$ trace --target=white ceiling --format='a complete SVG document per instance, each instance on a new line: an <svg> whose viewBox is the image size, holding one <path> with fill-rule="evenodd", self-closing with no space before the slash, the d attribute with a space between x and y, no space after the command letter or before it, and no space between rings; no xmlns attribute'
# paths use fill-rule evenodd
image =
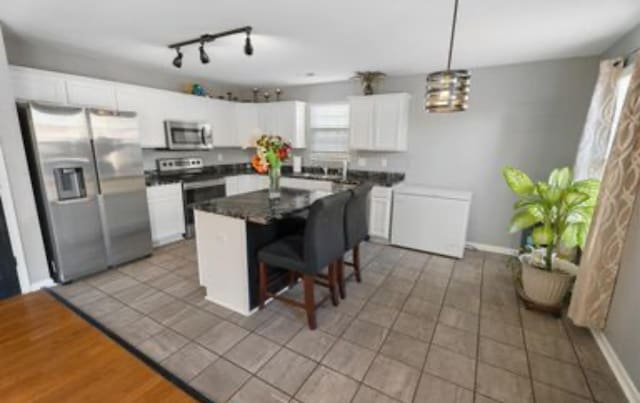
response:
<svg viewBox="0 0 640 403"><path fill-rule="evenodd" d="M349 78L357 70L379 69L391 75L417 74L442 69L446 61L453 0L127 0L94 1L82 0L1 0L0 5L0 20L11 33L26 41L85 52L100 57L108 56L142 65L169 70L176 69L170 64L175 54L165 46L170 43L245 25L253 25L255 54L249 58L242 53L243 35L228 37L207 45L211 63L205 66L199 62L196 45L186 49L181 74L241 85L284 85L336 81ZM466 68L599 54L640 21L640 0L460 0L459 20L453 68ZM315 77L307 77L307 72L315 72Z"/></svg>

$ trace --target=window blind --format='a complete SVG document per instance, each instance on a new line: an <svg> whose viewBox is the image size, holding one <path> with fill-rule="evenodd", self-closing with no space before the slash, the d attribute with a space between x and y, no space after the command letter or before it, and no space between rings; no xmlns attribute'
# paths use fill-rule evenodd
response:
<svg viewBox="0 0 640 403"><path fill-rule="evenodd" d="M312 159L337 160L348 158L349 150L349 105L346 103L332 103L330 104L314 104L310 105L310 120L311 142L310 146L312 154Z"/></svg>

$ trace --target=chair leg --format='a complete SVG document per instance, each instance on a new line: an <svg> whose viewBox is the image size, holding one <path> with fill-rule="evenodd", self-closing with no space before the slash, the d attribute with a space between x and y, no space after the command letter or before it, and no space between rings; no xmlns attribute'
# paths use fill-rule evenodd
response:
<svg viewBox="0 0 640 403"><path fill-rule="evenodd" d="M354 247L353 252L353 268L356 280L359 284L361 282L360 263L360 254L359 243Z"/></svg>
<svg viewBox="0 0 640 403"><path fill-rule="evenodd" d="M304 292L305 304L305 308L307 316L309 329L313 330L316 329L317 325L316 320L315 309L314 286L314 277L309 275L304 274L303 277Z"/></svg>
<svg viewBox="0 0 640 403"><path fill-rule="evenodd" d="M340 258L337 263L337 279L339 292L342 299L346 299L346 291L344 273L344 259Z"/></svg>
<svg viewBox="0 0 640 403"><path fill-rule="evenodd" d="M288 275L289 275L289 280L288 278L289 283L289 287L292 287L295 283L297 279L297 273L294 271L290 271Z"/></svg>
<svg viewBox="0 0 640 403"><path fill-rule="evenodd" d="M328 267L328 280L330 293L333 306L338 306L339 302L338 296L336 290L337 286L338 268L339 266L337 262L331 262Z"/></svg>
<svg viewBox="0 0 640 403"><path fill-rule="evenodd" d="M260 309L263 309L266 301L267 295L267 286L268 282L267 273L267 268L265 262L259 262L259 300L260 306L259 304Z"/></svg>

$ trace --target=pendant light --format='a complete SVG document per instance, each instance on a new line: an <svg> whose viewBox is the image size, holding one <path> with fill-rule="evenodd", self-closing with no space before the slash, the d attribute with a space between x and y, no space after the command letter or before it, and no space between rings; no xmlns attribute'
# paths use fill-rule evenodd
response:
<svg viewBox="0 0 640 403"><path fill-rule="evenodd" d="M427 86L425 100L425 109L429 112L452 112L465 111L468 106L468 101L470 89L470 80L471 76L469 70L451 70L451 65L458 9L458 0L455 1L449 49L447 68L445 71L438 71L432 73L427 76Z"/></svg>

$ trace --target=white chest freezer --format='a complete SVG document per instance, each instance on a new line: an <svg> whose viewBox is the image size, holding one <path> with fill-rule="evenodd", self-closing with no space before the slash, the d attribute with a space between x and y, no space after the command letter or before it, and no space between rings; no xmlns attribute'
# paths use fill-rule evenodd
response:
<svg viewBox="0 0 640 403"><path fill-rule="evenodd" d="M432 188L418 185L403 184L394 189L394 199L391 243L400 246L438 254L462 258L464 253L472 194L471 192L454 190Z"/></svg>

